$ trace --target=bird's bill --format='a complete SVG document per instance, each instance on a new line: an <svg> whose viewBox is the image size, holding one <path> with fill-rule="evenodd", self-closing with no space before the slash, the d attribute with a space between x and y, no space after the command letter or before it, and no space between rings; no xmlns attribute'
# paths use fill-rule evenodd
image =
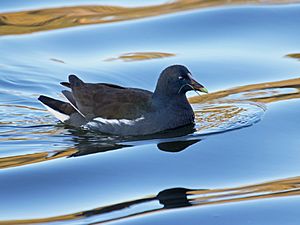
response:
<svg viewBox="0 0 300 225"><path fill-rule="evenodd" d="M205 93L208 93L208 91L203 85L199 84L196 80L192 79L191 80L190 84L194 89L195 90Z"/></svg>

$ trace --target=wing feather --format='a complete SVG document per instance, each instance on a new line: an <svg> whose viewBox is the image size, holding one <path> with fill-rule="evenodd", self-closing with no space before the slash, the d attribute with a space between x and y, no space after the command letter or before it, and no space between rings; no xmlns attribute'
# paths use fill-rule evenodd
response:
<svg viewBox="0 0 300 225"><path fill-rule="evenodd" d="M78 78L74 74L69 77L70 86L72 90L72 95L78 109L87 119L92 119L98 117L109 119L136 119L142 116L144 112L149 111L151 106L150 101L152 96L152 92L140 89L130 88L125 88L117 85L102 83L95 84L85 83Z"/></svg>

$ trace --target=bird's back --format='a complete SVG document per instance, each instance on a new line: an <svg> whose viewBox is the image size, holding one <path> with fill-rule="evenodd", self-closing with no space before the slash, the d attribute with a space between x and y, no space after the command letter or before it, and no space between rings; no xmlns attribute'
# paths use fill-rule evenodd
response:
<svg viewBox="0 0 300 225"><path fill-rule="evenodd" d="M82 82L80 79L73 75L74 76L69 78L70 83L70 87L72 90L72 94L77 107L82 114L89 119L99 117L107 119L136 119L140 117L145 113L151 109L151 102L152 92L146 90L131 88L127 88L115 85L103 83L94 84L86 83Z"/></svg>

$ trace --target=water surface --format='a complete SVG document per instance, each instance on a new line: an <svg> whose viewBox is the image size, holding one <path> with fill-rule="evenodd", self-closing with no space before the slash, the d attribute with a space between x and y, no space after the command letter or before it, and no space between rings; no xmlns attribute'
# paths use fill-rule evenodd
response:
<svg viewBox="0 0 300 225"><path fill-rule="evenodd" d="M300 64L299 60L300 44L299 40L300 8L296 1L269 1L261 5L258 1L209 1L154 1L150 4L137 1L77 1L46 1L40 2L2 1L0 9L0 200L0 224L83 224L112 222L112 224L273 224L298 224L300 155L299 151L300 97ZM112 136L65 127L49 114L37 100L40 93L61 99L59 82L66 80L68 75L74 73L88 82L106 82L153 90L160 71L167 66L178 63L186 65L192 72L195 78L209 89L210 94L198 96L191 92L189 96L196 115L196 125L160 134L140 137L124 137Z"/></svg>

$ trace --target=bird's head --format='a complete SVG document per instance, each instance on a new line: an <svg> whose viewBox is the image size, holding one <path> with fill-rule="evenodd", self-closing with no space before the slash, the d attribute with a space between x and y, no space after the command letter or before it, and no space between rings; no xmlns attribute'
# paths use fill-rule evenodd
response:
<svg viewBox="0 0 300 225"><path fill-rule="evenodd" d="M155 92L158 93L159 91L160 95L163 95L171 96L180 95L185 95L185 93L192 90L201 92L208 93L207 89L202 85L196 81L193 77L191 73L185 66L179 65L172 65L163 70L160 75L159 80L158 80Z"/></svg>

